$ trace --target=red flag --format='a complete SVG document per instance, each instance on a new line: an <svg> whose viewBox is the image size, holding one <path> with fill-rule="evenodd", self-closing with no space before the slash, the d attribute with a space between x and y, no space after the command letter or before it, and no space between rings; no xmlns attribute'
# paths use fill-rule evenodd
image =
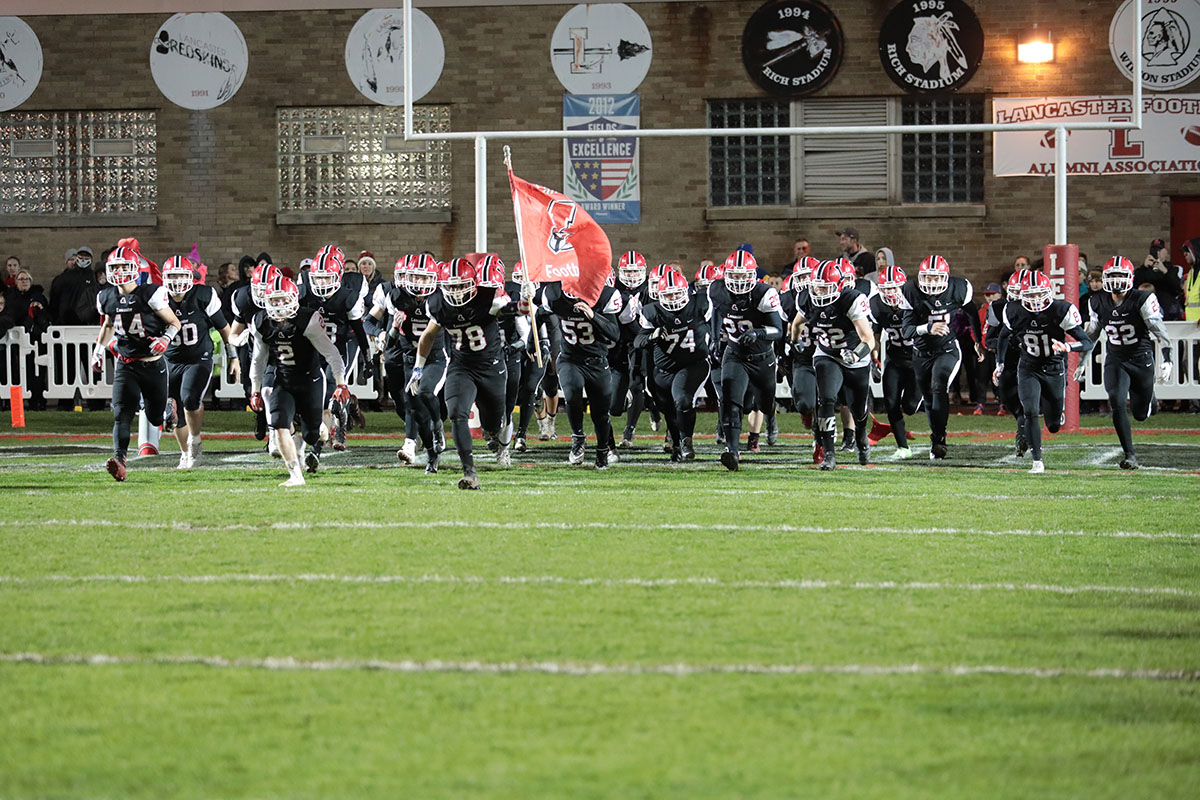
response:
<svg viewBox="0 0 1200 800"><path fill-rule="evenodd" d="M518 235L522 243L522 259L528 280L535 282L561 282L565 291L592 305L598 300L611 269L612 249L606 234L585 209L563 194L516 177L510 167L509 175Z"/></svg>

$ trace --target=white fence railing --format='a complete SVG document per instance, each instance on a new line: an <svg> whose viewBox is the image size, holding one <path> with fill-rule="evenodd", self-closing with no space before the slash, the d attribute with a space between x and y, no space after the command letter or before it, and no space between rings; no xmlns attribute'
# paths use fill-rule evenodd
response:
<svg viewBox="0 0 1200 800"><path fill-rule="evenodd" d="M24 398L30 399L31 369L36 370L44 379L45 399L50 400L72 400L78 392L82 400L112 399L113 360L107 357L104 371L98 375L91 370L90 359L97 331L96 326L51 326L45 333L40 344L32 343L23 329L14 329L0 339L0 387L6 400L11 386L24 386ZM216 398L234 400L245 397L242 385L228 376L228 353L219 346L214 356L220 366L219 375L214 382ZM360 363L349 386L357 398L371 400L379 397L373 383L362 377Z"/></svg>
<svg viewBox="0 0 1200 800"><path fill-rule="evenodd" d="M1164 323L1172 344L1172 357L1175 367L1172 379L1168 383L1155 386L1155 396L1160 400L1181 400L1200 399L1200 327L1196 323L1175 321ZM1104 400L1108 397L1103 384L1103 368L1105 343L1101 332L1096 346L1087 357L1088 362L1084 380L1080 384L1081 389L1080 398L1087 400ZM1155 343L1154 350L1157 364L1160 347Z"/></svg>

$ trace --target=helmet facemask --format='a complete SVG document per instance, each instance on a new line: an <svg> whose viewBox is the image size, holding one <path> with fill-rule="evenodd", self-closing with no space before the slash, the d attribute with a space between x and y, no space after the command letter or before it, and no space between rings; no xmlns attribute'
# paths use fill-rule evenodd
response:
<svg viewBox="0 0 1200 800"><path fill-rule="evenodd" d="M757 280L757 273L754 269L742 266L726 266L724 279L727 289L734 294L745 294L750 292Z"/></svg>
<svg viewBox="0 0 1200 800"><path fill-rule="evenodd" d="M1133 273L1124 268L1120 267L1111 267L1104 270L1102 277L1102 286L1105 291L1116 294L1122 294L1130 291L1133 287Z"/></svg>
<svg viewBox="0 0 1200 800"><path fill-rule="evenodd" d="M184 295L194 286L195 280L194 273L189 269L178 267L173 267L164 272L163 278L165 286L170 294L175 295Z"/></svg>

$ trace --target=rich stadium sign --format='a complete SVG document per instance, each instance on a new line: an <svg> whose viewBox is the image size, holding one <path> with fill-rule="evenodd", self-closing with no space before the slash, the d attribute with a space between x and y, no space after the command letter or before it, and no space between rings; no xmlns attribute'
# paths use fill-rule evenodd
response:
<svg viewBox="0 0 1200 800"><path fill-rule="evenodd" d="M773 94L792 97L812 94L827 85L838 72L845 49L845 41L838 19L828 7L814 0L770 0L753 14L747 23L742 36L742 56L744 65L751 79L760 87Z"/></svg>
<svg viewBox="0 0 1200 800"><path fill-rule="evenodd" d="M897 84L912 93L943 92L956 91L970 81L982 60L984 52L984 35L978 19L972 9L962 0L905 0L889 13L880 32L879 52L884 72Z"/></svg>

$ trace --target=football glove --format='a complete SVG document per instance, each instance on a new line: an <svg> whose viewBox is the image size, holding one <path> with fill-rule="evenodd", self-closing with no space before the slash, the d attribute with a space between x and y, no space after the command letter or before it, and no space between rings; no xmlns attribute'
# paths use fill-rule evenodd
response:
<svg viewBox="0 0 1200 800"><path fill-rule="evenodd" d="M1157 370L1157 383L1162 384L1166 384L1170 382L1173 376L1174 371L1172 362L1168 361L1163 361L1159 363Z"/></svg>
<svg viewBox="0 0 1200 800"><path fill-rule="evenodd" d="M265 408L265 404L261 392L253 392L249 399L249 404L252 410L256 412L263 412Z"/></svg>
<svg viewBox="0 0 1200 800"><path fill-rule="evenodd" d="M104 366L106 348L104 346L97 344L93 351L91 358L91 367L94 372L99 373L103 372Z"/></svg>
<svg viewBox="0 0 1200 800"><path fill-rule="evenodd" d="M151 340L150 348L153 354L158 355L162 355L167 351L170 341L167 337L163 336L156 337Z"/></svg>
<svg viewBox="0 0 1200 800"><path fill-rule="evenodd" d="M859 360L857 354L853 348L841 348L839 355L844 364L850 365L855 363Z"/></svg>
<svg viewBox="0 0 1200 800"><path fill-rule="evenodd" d="M1004 369L1004 365L998 363L992 375L992 383L998 386Z"/></svg>
<svg viewBox="0 0 1200 800"><path fill-rule="evenodd" d="M1072 379L1075 382L1081 382L1084 380L1086 372L1087 360L1082 359L1072 374Z"/></svg>
<svg viewBox="0 0 1200 800"><path fill-rule="evenodd" d="M758 332L752 328L742 332L737 340L738 344L745 345L753 344L758 338Z"/></svg>
<svg viewBox="0 0 1200 800"><path fill-rule="evenodd" d="M417 395L419 390L419 385L423 371L423 367L413 367L410 378L406 386L406 391L413 396Z"/></svg>
<svg viewBox="0 0 1200 800"><path fill-rule="evenodd" d="M1053 352L1060 354L1069 352L1071 348L1065 341L1059 340L1052 340L1051 344Z"/></svg>
<svg viewBox="0 0 1200 800"><path fill-rule="evenodd" d="M871 380L878 382L882 380L882 365L880 361L876 359L872 359L871 368Z"/></svg>
<svg viewBox="0 0 1200 800"><path fill-rule="evenodd" d="M369 381L373 379L375 373L373 363L371 359L363 359L362 363L361 372L365 381Z"/></svg>
<svg viewBox="0 0 1200 800"><path fill-rule="evenodd" d="M345 403L349 402L351 396L348 387L343 383L339 383L334 391L332 396L334 400L340 403Z"/></svg>

